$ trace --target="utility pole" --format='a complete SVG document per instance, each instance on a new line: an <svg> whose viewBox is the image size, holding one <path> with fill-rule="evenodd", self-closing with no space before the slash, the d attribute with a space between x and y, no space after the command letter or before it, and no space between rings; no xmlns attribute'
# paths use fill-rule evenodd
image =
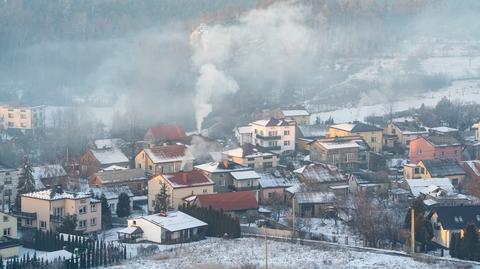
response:
<svg viewBox="0 0 480 269"><path fill-rule="evenodd" d="M265 269L268 269L268 243L266 230L266 226L264 224L263 228L264 230L265 246Z"/></svg>
<svg viewBox="0 0 480 269"><path fill-rule="evenodd" d="M295 219L296 221L295 212L295 192L292 197L292 237L295 237Z"/></svg>
<svg viewBox="0 0 480 269"><path fill-rule="evenodd" d="M415 220L414 209L412 206L411 213L411 252L412 254L415 253Z"/></svg>

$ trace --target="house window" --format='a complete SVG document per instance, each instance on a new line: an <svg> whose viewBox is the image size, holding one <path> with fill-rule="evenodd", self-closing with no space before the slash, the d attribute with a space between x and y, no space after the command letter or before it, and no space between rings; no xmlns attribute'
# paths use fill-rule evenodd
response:
<svg viewBox="0 0 480 269"><path fill-rule="evenodd" d="M290 131L288 130L284 130L284 134L285 136L290 135Z"/></svg>
<svg viewBox="0 0 480 269"><path fill-rule="evenodd" d="M265 167L263 168L269 168L273 167L273 163L271 162L264 162L263 166Z"/></svg>
<svg viewBox="0 0 480 269"><path fill-rule="evenodd" d="M82 204L86 203L86 199L81 199L80 202Z"/></svg>
<svg viewBox="0 0 480 269"><path fill-rule="evenodd" d="M22 119L26 119L26 115L25 114L21 114L20 117Z"/></svg>
<svg viewBox="0 0 480 269"><path fill-rule="evenodd" d="M12 113L8 113L8 118L14 118L14 115Z"/></svg>
<svg viewBox="0 0 480 269"><path fill-rule="evenodd" d="M92 218L91 220L90 218L90 225L92 226L96 226L97 222L96 223L96 218Z"/></svg>
<svg viewBox="0 0 480 269"><path fill-rule="evenodd" d="M219 182L219 186L225 186L225 179L220 179Z"/></svg>
<svg viewBox="0 0 480 269"><path fill-rule="evenodd" d="M3 231L3 236L10 236L11 230L11 228L4 228Z"/></svg>
<svg viewBox="0 0 480 269"><path fill-rule="evenodd" d="M25 222L26 226L32 226L32 220L30 219L26 219Z"/></svg>
<svg viewBox="0 0 480 269"><path fill-rule="evenodd" d="M290 145L290 141L284 141L284 146L289 146Z"/></svg>
<svg viewBox="0 0 480 269"><path fill-rule="evenodd" d="M46 229L46 221L40 221L40 228L42 229Z"/></svg>
<svg viewBox="0 0 480 269"><path fill-rule="evenodd" d="M79 208L79 214L86 214L87 212L86 206L83 206Z"/></svg>
<svg viewBox="0 0 480 269"><path fill-rule="evenodd" d="M78 224L79 228L85 228L87 224L86 220L82 220L80 221L79 222L79 226Z"/></svg>
<svg viewBox="0 0 480 269"><path fill-rule="evenodd" d="M132 221L133 225L136 225L136 220L134 220Z"/></svg>
<svg viewBox="0 0 480 269"><path fill-rule="evenodd" d="M207 193L209 191L207 189L203 189L203 193Z"/></svg>
<svg viewBox="0 0 480 269"><path fill-rule="evenodd" d="M109 206L112 212L115 212L115 204L114 203L110 203Z"/></svg>
<svg viewBox="0 0 480 269"><path fill-rule="evenodd" d="M64 208L62 207L58 207L60 208L53 208L54 217L55 216L63 216L63 214Z"/></svg>
<svg viewBox="0 0 480 269"><path fill-rule="evenodd" d="M8 216L4 216L3 218L3 222L8 222L9 220Z"/></svg>
<svg viewBox="0 0 480 269"><path fill-rule="evenodd" d="M91 204L91 212L96 212L96 204Z"/></svg>
<svg viewBox="0 0 480 269"><path fill-rule="evenodd" d="M371 142L374 143L376 142L376 137L371 137Z"/></svg>
<svg viewBox="0 0 480 269"><path fill-rule="evenodd" d="M138 164L138 168L142 168L142 165L140 164Z"/></svg>
<svg viewBox="0 0 480 269"><path fill-rule="evenodd" d="M273 198L275 193L273 192L269 192L268 194L268 198Z"/></svg>
<svg viewBox="0 0 480 269"><path fill-rule="evenodd" d="M247 161L254 161L254 158L247 158Z"/></svg>

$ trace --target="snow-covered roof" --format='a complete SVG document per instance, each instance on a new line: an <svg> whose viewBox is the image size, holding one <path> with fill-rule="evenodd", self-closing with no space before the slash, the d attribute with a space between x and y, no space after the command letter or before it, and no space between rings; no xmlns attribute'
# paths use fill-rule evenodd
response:
<svg viewBox="0 0 480 269"><path fill-rule="evenodd" d="M140 217L149 221L167 230L172 232L177 231L194 228L198 227L207 226L208 224L191 216L184 213L180 211L169 211L166 216L162 216L158 214L151 215Z"/></svg>
<svg viewBox="0 0 480 269"><path fill-rule="evenodd" d="M242 126L236 127L236 131L240 134L252 134L253 132L253 127L250 125L246 125L248 126Z"/></svg>
<svg viewBox="0 0 480 269"><path fill-rule="evenodd" d="M238 180L253 179L259 179L260 177L255 171L251 170L246 170L248 171L242 171L230 172L230 173L234 179Z"/></svg>
<svg viewBox="0 0 480 269"><path fill-rule="evenodd" d="M336 166L318 163L313 163L315 164L310 164L302 167L294 171L294 173L298 174L308 182L317 183L342 182L346 182L347 180L344 174L342 174Z"/></svg>
<svg viewBox="0 0 480 269"><path fill-rule="evenodd" d="M135 226L132 226L128 227L118 230L117 233L122 234L130 234L143 233L143 230L139 227Z"/></svg>
<svg viewBox="0 0 480 269"><path fill-rule="evenodd" d="M428 130L432 130L436 132L443 133L456 132L459 130L457 129L444 126L442 126L438 127L431 128Z"/></svg>
<svg viewBox="0 0 480 269"><path fill-rule="evenodd" d="M134 196L129 187L127 186L111 186L107 187L104 186L100 187L95 187L90 189L94 193L96 197L100 197L103 193L104 194L107 200L118 199L118 198L121 193L126 193L130 198Z"/></svg>
<svg viewBox="0 0 480 269"><path fill-rule="evenodd" d="M111 138L109 139L98 139L93 142L96 149L105 149L109 148L118 147L124 143L125 143L123 139L117 138Z"/></svg>
<svg viewBox="0 0 480 269"><path fill-rule="evenodd" d="M259 181L259 185L263 188L271 188L286 187L290 187L298 183L298 180L294 179L295 178L289 179L281 175L276 175L266 172L268 173L259 173L260 178Z"/></svg>
<svg viewBox="0 0 480 269"><path fill-rule="evenodd" d="M327 203L332 203L335 199L335 194L331 192L300 192L295 194L295 201L299 204L308 204Z"/></svg>
<svg viewBox="0 0 480 269"><path fill-rule="evenodd" d="M62 166L58 164L53 164L55 165L47 165L32 167L32 174L34 179L37 180L48 178L59 177L66 176L67 174L65 170Z"/></svg>
<svg viewBox="0 0 480 269"><path fill-rule="evenodd" d="M340 140L336 141L327 141L323 142L321 141L317 141L317 143L323 147L328 150L338 149L355 148L360 148L360 147L355 141L349 140Z"/></svg>
<svg viewBox="0 0 480 269"><path fill-rule="evenodd" d="M250 170L251 170L251 168L234 163L235 162L224 160L226 161L219 161L196 165L195 168L211 173L223 173L235 171Z"/></svg>
<svg viewBox="0 0 480 269"><path fill-rule="evenodd" d="M22 196L27 197L45 200L50 200L50 201L54 200L67 199L81 199L90 198L91 194L87 192L69 192L63 191L55 192L52 196L52 189L47 189L49 190L45 190L23 194L22 195Z"/></svg>
<svg viewBox="0 0 480 269"><path fill-rule="evenodd" d="M480 161L478 160L474 160L472 161L465 161L465 163L476 176L480 176Z"/></svg>
<svg viewBox="0 0 480 269"><path fill-rule="evenodd" d="M276 155L271 152L262 149L254 145L250 144L245 144L241 146L230 150L228 150L223 152L224 155L241 158L246 158L265 157L272 156Z"/></svg>
<svg viewBox="0 0 480 269"><path fill-rule="evenodd" d="M111 171L124 170L128 169L128 168L116 165L111 165L113 166L110 166L106 168L102 169L102 171Z"/></svg>
<svg viewBox="0 0 480 269"><path fill-rule="evenodd" d="M416 197L420 194L422 193L424 194L428 194L432 191L436 190L439 188L444 190L448 193L452 193L454 192L454 188L449 178L432 178L428 179L410 179L406 180L412 194Z"/></svg>
<svg viewBox="0 0 480 269"><path fill-rule="evenodd" d="M113 164L120 163L128 163L129 161L127 157L125 155L120 149L113 147L115 148L101 149L91 149L91 151L95 158L103 165Z"/></svg>
<svg viewBox="0 0 480 269"><path fill-rule="evenodd" d="M177 162L187 160L194 160L194 158L190 152L185 145L169 145L165 146L161 146L153 148L148 148L144 150L148 157L155 163L160 163Z"/></svg>
<svg viewBox="0 0 480 269"><path fill-rule="evenodd" d="M311 114L308 111L304 110L282 110L282 113L284 117L288 117L303 116L308 116Z"/></svg>
<svg viewBox="0 0 480 269"><path fill-rule="evenodd" d="M268 127L279 126L290 126L295 124L291 123L290 122L283 119L279 119L271 118L270 119L264 120L259 120L252 123L251 124L265 127L270 126Z"/></svg>

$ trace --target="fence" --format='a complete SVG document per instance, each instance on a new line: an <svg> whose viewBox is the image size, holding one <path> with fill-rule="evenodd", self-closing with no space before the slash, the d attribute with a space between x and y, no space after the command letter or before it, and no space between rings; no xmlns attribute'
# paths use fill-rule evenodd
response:
<svg viewBox="0 0 480 269"><path fill-rule="evenodd" d="M241 226L241 230L242 234L250 234L263 235L281 237L292 237L293 234L291 230L284 230L268 228L261 228L253 226Z"/></svg>

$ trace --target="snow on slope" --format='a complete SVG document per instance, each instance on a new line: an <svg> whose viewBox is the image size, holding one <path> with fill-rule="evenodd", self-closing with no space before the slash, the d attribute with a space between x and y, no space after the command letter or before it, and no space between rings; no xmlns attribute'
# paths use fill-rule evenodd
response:
<svg viewBox="0 0 480 269"><path fill-rule="evenodd" d="M165 251L150 257L130 261L122 265L111 267L115 269L129 269L133 268L140 269L169 268L248 268L264 268L264 241L260 239L244 238L235 240L211 239L193 244L187 244L170 251ZM340 250L335 251L316 249L312 247L279 242L269 241L269 268L389 268L407 268L412 269L419 268L426 269L439 267L415 261L408 257L403 257L363 252Z"/></svg>

